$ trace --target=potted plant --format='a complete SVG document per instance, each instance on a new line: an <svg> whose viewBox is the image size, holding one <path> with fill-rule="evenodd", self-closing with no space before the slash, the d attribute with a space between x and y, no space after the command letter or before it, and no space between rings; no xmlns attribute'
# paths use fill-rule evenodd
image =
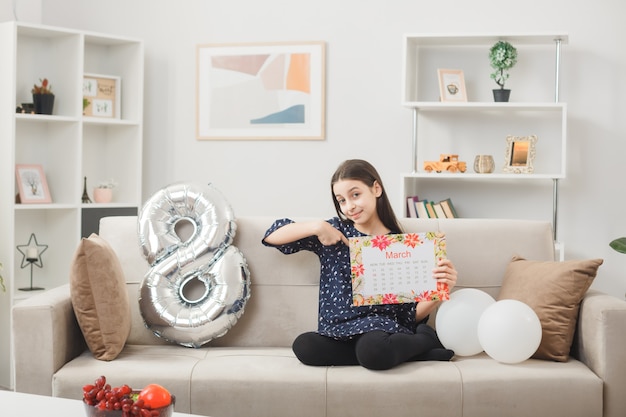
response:
<svg viewBox="0 0 626 417"><path fill-rule="evenodd" d="M620 238L614 239L614 240L610 242L610 247L617 251L617 252L626 254L626 237L622 237Z"/></svg>
<svg viewBox="0 0 626 417"><path fill-rule="evenodd" d="M112 201L112 194L113 188L117 187L117 183L112 179L100 182L94 190L93 196L96 203L108 203Z"/></svg>
<svg viewBox="0 0 626 417"><path fill-rule="evenodd" d="M34 85L31 91L33 98L34 109L36 114L45 114L50 115L52 113L54 102L55 97L51 90L51 86L47 78L40 80L40 85Z"/></svg>
<svg viewBox="0 0 626 417"><path fill-rule="evenodd" d="M494 71L490 76L501 88L493 90L494 98L495 102L508 102L510 94L510 90L504 88L506 82L509 77L508 71L517 63L517 50L508 41L498 41L490 49L489 54L490 64Z"/></svg>

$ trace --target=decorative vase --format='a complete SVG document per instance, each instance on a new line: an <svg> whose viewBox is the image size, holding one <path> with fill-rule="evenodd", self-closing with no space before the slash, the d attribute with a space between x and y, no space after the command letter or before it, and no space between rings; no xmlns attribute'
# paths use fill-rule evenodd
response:
<svg viewBox="0 0 626 417"><path fill-rule="evenodd" d="M96 203L108 203L112 201L113 190L110 188L94 188L93 196Z"/></svg>
<svg viewBox="0 0 626 417"><path fill-rule="evenodd" d="M33 99L34 109L36 114L42 114L51 115L53 111L54 101L55 97L54 94L33 94Z"/></svg>
<svg viewBox="0 0 626 417"><path fill-rule="evenodd" d="M474 171L477 173L492 173L495 168L495 164L492 155L476 155L474 162Z"/></svg>
<svg viewBox="0 0 626 417"><path fill-rule="evenodd" d="M493 89L493 94L495 103L496 102L508 102L509 100L511 90L509 89Z"/></svg>

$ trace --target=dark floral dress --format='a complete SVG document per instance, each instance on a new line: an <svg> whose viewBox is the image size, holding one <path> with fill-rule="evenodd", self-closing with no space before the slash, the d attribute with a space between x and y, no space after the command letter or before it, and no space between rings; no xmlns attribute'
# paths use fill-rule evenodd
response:
<svg viewBox="0 0 626 417"><path fill-rule="evenodd" d="M352 287L350 275L349 250L344 243L328 246L322 245L316 235L283 245L271 245L263 240L263 245L275 247L285 254L290 254L305 250L311 251L318 255L321 264L319 294L319 308L318 333L327 336L340 340L347 340L356 335L375 330L380 330L390 333L414 333L417 324L415 316L415 303L396 304L392 305L352 306ZM355 228L353 224L335 217L326 221L348 237L365 236ZM279 219L266 232L265 237L281 227L294 222L289 219Z"/></svg>

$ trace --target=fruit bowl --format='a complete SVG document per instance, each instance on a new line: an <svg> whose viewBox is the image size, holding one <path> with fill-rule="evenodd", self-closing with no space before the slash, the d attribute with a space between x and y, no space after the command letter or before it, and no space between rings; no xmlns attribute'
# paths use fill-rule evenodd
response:
<svg viewBox="0 0 626 417"><path fill-rule="evenodd" d="M168 390L157 384L149 384L140 391L133 390L127 385L113 387L106 382L106 377L101 375L94 383L83 386L83 403L88 417L172 417L175 403L175 396L170 394Z"/></svg>
<svg viewBox="0 0 626 417"><path fill-rule="evenodd" d="M173 413L174 409L174 399L172 399L172 403L167 406L150 410L144 409L142 410L149 412L149 414L140 412L139 414L131 414L133 413L126 414L121 410L109 410L105 409L101 410L97 406L93 406L83 402L85 409L87 417L123 417L126 415L133 417L137 416L138 417L171 417Z"/></svg>

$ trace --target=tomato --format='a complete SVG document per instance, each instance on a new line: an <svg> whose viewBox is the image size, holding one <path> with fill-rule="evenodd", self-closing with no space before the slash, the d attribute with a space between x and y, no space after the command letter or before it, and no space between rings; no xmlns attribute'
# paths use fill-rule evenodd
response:
<svg viewBox="0 0 626 417"><path fill-rule="evenodd" d="M152 409L164 407L170 405L171 401L171 394L165 388L160 385L156 384L149 384L141 390L138 396L137 400L143 400L144 404Z"/></svg>

